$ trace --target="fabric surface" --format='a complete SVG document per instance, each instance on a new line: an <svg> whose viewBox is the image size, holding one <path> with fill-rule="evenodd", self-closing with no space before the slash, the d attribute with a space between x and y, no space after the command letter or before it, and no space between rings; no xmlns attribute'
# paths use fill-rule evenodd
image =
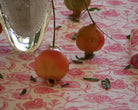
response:
<svg viewBox="0 0 138 110"><path fill-rule="evenodd" d="M102 9L99 11L90 12L98 26L106 33L118 42L113 41L105 35L105 43L103 48L99 51L95 52L95 56L93 59L84 61L83 64L76 64L70 61L76 57L76 55L81 57L85 54L76 46L75 40L72 40L72 36L83 26L91 23L89 16L86 12L82 15L79 22L72 22L68 17L72 12L65 7L63 0L55 0L56 18L56 26L62 26L60 29L56 30L56 45L61 48L62 52L66 55L70 62L69 71L66 76L53 87L48 87L47 83L36 75L33 66L35 57L39 54L46 49L52 44L53 30L53 18L51 18L48 28L43 41L40 47L36 52L27 54L14 51L5 36L4 31L0 35L0 72L4 78L0 80L0 110L137 110L138 106L138 70L132 67L129 69L124 69L129 63L131 53L130 42L126 37L126 36L131 34L131 30L138 28L138 0L92 0L90 7L96 7ZM86 81L82 77L97 78L101 80L108 78L111 82L111 87L109 90L105 90L101 85L101 81L96 82ZM37 82L30 81L31 74L35 79L36 77ZM20 96L20 94L23 89L27 90L26 94ZM61 84L69 83L69 85L65 87L61 88Z"/></svg>

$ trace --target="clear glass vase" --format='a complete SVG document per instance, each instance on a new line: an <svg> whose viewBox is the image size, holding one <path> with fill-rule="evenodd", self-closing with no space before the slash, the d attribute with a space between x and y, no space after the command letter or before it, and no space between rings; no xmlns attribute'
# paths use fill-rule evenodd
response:
<svg viewBox="0 0 138 110"><path fill-rule="evenodd" d="M50 20L51 12L51 2L48 0L0 0L0 21L5 32L8 40L9 42L15 50L23 52L32 52L36 50L40 45L42 42L44 37Z"/></svg>

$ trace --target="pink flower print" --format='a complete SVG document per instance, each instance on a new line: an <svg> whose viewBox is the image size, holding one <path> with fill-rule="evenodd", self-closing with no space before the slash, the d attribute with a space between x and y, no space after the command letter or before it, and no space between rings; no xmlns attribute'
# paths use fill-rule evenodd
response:
<svg viewBox="0 0 138 110"><path fill-rule="evenodd" d="M0 55L1 55L11 52L11 50L9 46L0 46Z"/></svg>
<svg viewBox="0 0 138 110"><path fill-rule="evenodd" d="M115 75L126 76L137 75L137 73L135 73L130 70L115 70L114 73Z"/></svg>
<svg viewBox="0 0 138 110"><path fill-rule="evenodd" d="M5 87L0 84L0 94L4 92L3 91L5 90Z"/></svg>
<svg viewBox="0 0 138 110"><path fill-rule="evenodd" d="M111 61L109 59L105 58L95 58L97 57L93 58L92 60L86 60L85 62L88 64L97 64L99 67L99 65L103 65L111 63Z"/></svg>
<svg viewBox="0 0 138 110"><path fill-rule="evenodd" d="M105 11L101 12L101 15L111 17L118 17L120 14L115 11L117 10L112 9Z"/></svg>
<svg viewBox="0 0 138 110"><path fill-rule="evenodd" d="M60 46L63 47L61 48L67 51L75 51L80 50L75 46L77 45L64 45Z"/></svg>
<svg viewBox="0 0 138 110"><path fill-rule="evenodd" d="M65 37L71 40L73 35L75 34L75 32L71 32L73 33L66 34Z"/></svg>
<svg viewBox="0 0 138 110"><path fill-rule="evenodd" d="M60 11L60 13L64 16L69 16L71 13L71 11L67 11L63 10L65 11Z"/></svg>
<svg viewBox="0 0 138 110"><path fill-rule="evenodd" d="M116 89L124 89L128 87L128 85L123 82L125 81L121 80L119 80L119 79L111 83L111 88Z"/></svg>
<svg viewBox="0 0 138 110"><path fill-rule="evenodd" d="M84 72L77 68L74 68L72 69L67 73L73 76L79 76L84 74Z"/></svg>
<svg viewBox="0 0 138 110"><path fill-rule="evenodd" d="M0 110L6 110L6 109L8 106L8 102L3 102L3 106L1 102L2 107L1 105L0 107Z"/></svg>
<svg viewBox="0 0 138 110"><path fill-rule="evenodd" d="M0 69L2 67L6 67L6 63L2 61L0 61Z"/></svg>
<svg viewBox="0 0 138 110"><path fill-rule="evenodd" d="M120 45L122 44L112 44L114 45L105 46L104 49L105 49L109 52L122 52L126 49Z"/></svg>
<svg viewBox="0 0 138 110"><path fill-rule="evenodd" d="M25 81L29 81L30 79L30 75L26 74L22 74L14 73L9 75L8 74L7 79L14 81L20 81L18 82Z"/></svg>
<svg viewBox="0 0 138 110"><path fill-rule="evenodd" d="M136 14L138 14L138 7L135 11Z"/></svg>
<svg viewBox="0 0 138 110"><path fill-rule="evenodd" d="M10 71L14 68L15 68L15 64L12 62L10 62L10 66L8 66L7 67L6 62L2 61L0 61L0 69L6 69Z"/></svg>
<svg viewBox="0 0 138 110"><path fill-rule="evenodd" d="M109 26L104 23L100 23L102 22L96 24L101 28L109 28L107 27Z"/></svg>
<svg viewBox="0 0 138 110"><path fill-rule="evenodd" d="M136 3L138 3L138 0L128 0L128 1Z"/></svg>
<svg viewBox="0 0 138 110"><path fill-rule="evenodd" d="M40 94L55 93L59 92L57 91L59 90L55 90L51 88L45 87L35 87L34 90L35 93Z"/></svg>
<svg viewBox="0 0 138 110"><path fill-rule="evenodd" d="M138 19L134 19L133 21L132 19L132 23L136 25L137 23L138 25Z"/></svg>
<svg viewBox="0 0 138 110"><path fill-rule="evenodd" d="M126 4L121 1L113 0L110 1L107 1L107 3L113 6L122 5Z"/></svg>
<svg viewBox="0 0 138 110"><path fill-rule="evenodd" d="M38 99L36 99L32 101L25 102L23 105L26 109L42 109L40 108L45 107L46 104L44 103L42 99L36 98Z"/></svg>
<svg viewBox="0 0 138 110"><path fill-rule="evenodd" d="M65 110L80 110L76 107L73 106L66 109L62 109Z"/></svg>
<svg viewBox="0 0 138 110"><path fill-rule="evenodd" d="M89 94L85 96L84 100L90 103L94 103L95 102L99 104L105 103L108 102L110 103L112 100L111 98L105 95L97 95L93 94Z"/></svg>
<svg viewBox="0 0 138 110"><path fill-rule="evenodd" d="M32 99L30 95L28 94L26 94L22 95L24 96L20 95L20 93L14 93L13 92L12 97L19 100Z"/></svg>
<svg viewBox="0 0 138 110"><path fill-rule="evenodd" d="M26 60L26 61L35 59L35 56L32 54L21 54L17 57L22 60Z"/></svg>
<svg viewBox="0 0 138 110"><path fill-rule="evenodd" d="M30 70L34 70L34 62L32 62L28 64L26 63L21 66L25 66L23 67Z"/></svg>
<svg viewBox="0 0 138 110"><path fill-rule="evenodd" d="M122 34L115 34L111 36L115 39L121 39L119 40L123 39L126 39L126 35Z"/></svg>
<svg viewBox="0 0 138 110"><path fill-rule="evenodd" d="M34 68L34 62L30 62L32 63L29 63L29 68L30 66L33 70Z"/></svg>

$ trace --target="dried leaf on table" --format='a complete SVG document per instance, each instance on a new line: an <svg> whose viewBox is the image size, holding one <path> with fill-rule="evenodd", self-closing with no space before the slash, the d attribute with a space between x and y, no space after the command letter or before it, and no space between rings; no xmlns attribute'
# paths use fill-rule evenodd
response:
<svg viewBox="0 0 138 110"><path fill-rule="evenodd" d="M30 80L34 82L38 81L31 75Z"/></svg>
<svg viewBox="0 0 138 110"><path fill-rule="evenodd" d="M92 81L99 81L99 79L95 78L88 78L84 77L83 79L85 80Z"/></svg>
<svg viewBox="0 0 138 110"><path fill-rule="evenodd" d="M100 9L95 7L87 9L90 11L96 11L94 10L100 11Z"/></svg>
<svg viewBox="0 0 138 110"><path fill-rule="evenodd" d="M130 63L129 65L128 65L123 69L130 69L131 67Z"/></svg>
<svg viewBox="0 0 138 110"><path fill-rule="evenodd" d="M26 94L27 90L28 89L23 89L20 95L22 95Z"/></svg>
<svg viewBox="0 0 138 110"><path fill-rule="evenodd" d="M0 79L3 79L3 76L0 72Z"/></svg>
<svg viewBox="0 0 138 110"><path fill-rule="evenodd" d="M126 37L129 41L131 36L131 35L127 35Z"/></svg>
<svg viewBox="0 0 138 110"><path fill-rule="evenodd" d="M64 83L66 84L61 85L61 87L64 87L69 85L69 83Z"/></svg>
<svg viewBox="0 0 138 110"><path fill-rule="evenodd" d="M107 78L103 80L101 80L101 83L104 89L105 88L107 91L109 89L111 85L110 84L110 80Z"/></svg>

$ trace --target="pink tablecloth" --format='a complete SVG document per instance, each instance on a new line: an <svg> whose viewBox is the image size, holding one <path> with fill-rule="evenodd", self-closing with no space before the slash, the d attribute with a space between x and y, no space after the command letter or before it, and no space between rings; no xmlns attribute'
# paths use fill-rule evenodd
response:
<svg viewBox="0 0 138 110"><path fill-rule="evenodd" d="M53 22L51 18L51 20L46 34L43 42L39 49L34 53L27 54L23 53L19 53L14 51L8 42L3 31L0 35L0 72L3 76L3 79L0 79L0 110L138 110L138 70L133 68L128 69L124 70L124 67L129 64L130 50L129 43L131 42L125 37L130 34L132 29L138 28L138 0L92 0L91 7L97 7L101 9L100 11L95 11L91 13L98 26L106 33L112 37L120 43L117 43L106 37L105 45L101 50L95 53L96 55L93 59L85 61L83 64L77 64L71 63L70 66L69 71L65 77L53 87L48 87L46 83L40 78L35 74L33 67L34 60L37 55L44 50L48 48L48 45L52 43ZM56 45L60 47L65 55L70 59L75 59L75 55L83 56L83 52L78 49L75 43L75 40L71 39L72 35L77 32L79 28L92 22L90 20L86 12L80 19L80 22L78 23L73 22L68 19L68 15L72 12L65 7L63 0L55 0L56 14L56 26L63 26L56 31ZM101 80L107 78L111 81L111 87L109 90L105 90L101 85L100 81L98 82L92 82L84 80L83 81L83 77L88 77L97 78ZM30 81L30 77L31 75L37 79L37 82ZM69 83L70 85L63 88L62 89L60 85L65 83ZM28 91L23 95L19 95L24 88Z"/></svg>

